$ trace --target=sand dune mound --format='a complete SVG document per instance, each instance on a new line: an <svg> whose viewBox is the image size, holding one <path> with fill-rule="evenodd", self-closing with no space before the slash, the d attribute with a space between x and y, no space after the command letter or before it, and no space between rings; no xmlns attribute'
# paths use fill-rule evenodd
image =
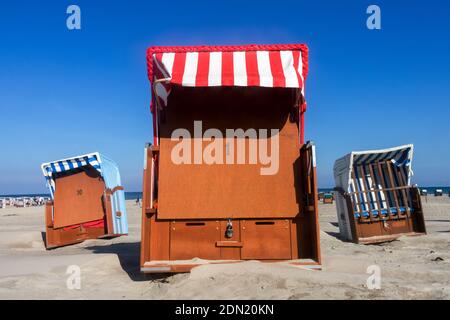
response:
<svg viewBox="0 0 450 320"><path fill-rule="evenodd" d="M37 231L27 231L25 232L6 232L1 238L7 238L4 243L5 246L10 249L15 249L19 250L22 249L45 250L45 245L42 237L42 233Z"/></svg>

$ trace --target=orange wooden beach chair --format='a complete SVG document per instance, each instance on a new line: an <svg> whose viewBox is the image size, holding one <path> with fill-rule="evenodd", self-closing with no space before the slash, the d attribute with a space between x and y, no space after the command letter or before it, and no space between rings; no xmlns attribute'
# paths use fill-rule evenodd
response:
<svg viewBox="0 0 450 320"><path fill-rule="evenodd" d="M198 265L206 263L236 262L245 260L284 261L312 268L320 268L321 261L320 252L315 155L315 144L304 142L304 113L306 109L304 86L307 73L307 47L303 45L251 45L243 46L153 47L147 50L148 74L151 85L154 140L145 149L140 267L142 272L185 272Z"/></svg>
<svg viewBox="0 0 450 320"><path fill-rule="evenodd" d="M117 166L113 161L98 153L92 153L66 159L44 163L41 167L51 195L51 200L46 202L46 248L49 249L70 244L78 243L88 239L115 237L128 234L127 216L126 212L124 190L121 184L119 171Z"/></svg>

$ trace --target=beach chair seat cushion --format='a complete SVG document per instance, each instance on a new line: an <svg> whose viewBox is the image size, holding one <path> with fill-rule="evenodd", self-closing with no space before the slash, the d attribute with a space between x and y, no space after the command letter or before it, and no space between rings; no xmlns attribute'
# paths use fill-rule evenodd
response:
<svg viewBox="0 0 450 320"><path fill-rule="evenodd" d="M398 211L396 207L391 207L390 210L392 215L397 215ZM385 217L389 214L388 210L386 209L381 209L381 215ZM364 218L368 218L370 215L368 211L364 211L363 210L362 215ZM371 210L372 215L375 217L377 217L379 213L379 211L377 210ZM406 211L406 207L399 207L400 213L405 213ZM362 217L361 216L361 213L355 213L355 217L358 218ZM414 209L413 208L409 208L409 210L412 214L414 211Z"/></svg>
<svg viewBox="0 0 450 320"><path fill-rule="evenodd" d="M103 228L105 227L105 223L104 219L100 219L98 220L92 221L80 224L73 225L62 228L66 231L82 227L86 229L87 228Z"/></svg>

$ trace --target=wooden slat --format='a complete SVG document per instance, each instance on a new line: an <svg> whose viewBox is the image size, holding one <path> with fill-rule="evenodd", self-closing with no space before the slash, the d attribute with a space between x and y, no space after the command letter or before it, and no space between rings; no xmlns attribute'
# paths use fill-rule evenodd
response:
<svg viewBox="0 0 450 320"><path fill-rule="evenodd" d="M409 218L411 213L410 210L410 206L408 194L406 193L405 189L401 189L401 193L403 198L403 204L405 205L406 213L407 217ZM397 177L401 185L405 186L406 185L406 181L405 181L402 173L400 168L396 167L394 172L397 174Z"/></svg>
<svg viewBox="0 0 450 320"><path fill-rule="evenodd" d="M399 187L402 185L399 179L399 177L397 173L393 163L390 161L386 161L386 166L387 166L391 182L395 187ZM402 189L396 189L395 193L396 193L398 201L398 205L400 209L404 204L404 201L402 191L405 191Z"/></svg>
<svg viewBox="0 0 450 320"><path fill-rule="evenodd" d="M141 268L144 264L144 263L150 259L150 236L151 228L150 219L147 215L147 211L151 206L151 202L150 191L151 193L150 180L153 178L150 169L149 161L151 161L151 148L147 147L145 150L146 154L146 160L143 175L142 205L141 231L140 261Z"/></svg>
<svg viewBox="0 0 450 320"><path fill-rule="evenodd" d="M393 178L393 174L390 166L388 162L388 161L385 162L388 172L389 179L392 186L395 186L395 183ZM394 190L393 192L395 203L397 210L397 217L401 216L400 215L400 208L397 195L397 190Z"/></svg>
<svg viewBox="0 0 450 320"><path fill-rule="evenodd" d="M360 176L363 181L363 184L366 191L366 196L367 202L366 200L367 206L367 210L369 214L370 221L374 221L377 219L373 216L370 200L370 188L369 188L366 180L364 171L362 167L362 165L358 165L359 169ZM364 197L363 198L364 200Z"/></svg>
<svg viewBox="0 0 450 320"><path fill-rule="evenodd" d="M358 209L356 213L360 213L360 218L364 219L362 216L363 207L361 203L360 199L358 195L362 193L360 192L356 192L356 190L354 194L355 194L356 204L356 208ZM355 168L355 166L351 172L352 179L355 187L355 190L357 189L357 183L356 178L354 172Z"/></svg>
<svg viewBox="0 0 450 320"><path fill-rule="evenodd" d="M381 162L377 162L377 166L379 174L381 181L382 189L387 192L386 195L387 196L386 201L386 206L389 214L388 215L390 219L392 217L392 213L390 209L390 188L387 188L384 180L384 176L381 164Z"/></svg>
<svg viewBox="0 0 450 320"><path fill-rule="evenodd" d="M45 216L46 226L49 228L53 228L53 221L52 216L53 206L53 202L48 200L45 206Z"/></svg>
<svg viewBox="0 0 450 320"><path fill-rule="evenodd" d="M312 193L311 181L312 163L312 152L311 148L310 148L306 150L308 164L307 165L307 191L308 195Z"/></svg>
<svg viewBox="0 0 450 320"><path fill-rule="evenodd" d="M382 201L380 201L379 193L378 191L374 191L377 205L378 207L379 217L381 220L382 216L381 212L382 208ZM369 165L369 170L373 186L374 186L373 190L377 189L374 187L377 186L376 183L376 177L373 170L372 165Z"/></svg>
<svg viewBox="0 0 450 320"><path fill-rule="evenodd" d="M370 167L371 174L372 174L375 187L374 186L374 191L377 192L379 200L380 199L381 207L385 206L383 204L383 198L378 194L381 194L383 192L384 195L384 189L380 189L378 186L382 184L378 181L377 174L378 173L379 178L382 178L380 174L377 171L377 164L375 163L371 163L369 167ZM387 208L387 203L388 203L387 199L384 200Z"/></svg>
<svg viewBox="0 0 450 320"><path fill-rule="evenodd" d="M111 199L111 194L106 194L103 196L103 200L105 204L105 210L106 210L105 214L106 218L107 234L112 234L114 233L113 220L113 216L116 214L112 212Z"/></svg>
<svg viewBox="0 0 450 320"><path fill-rule="evenodd" d="M388 188L376 189L372 190L372 192L379 191L389 191L391 192L395 190L408 189L412 188L410 187L412 186L400 186L402 187ZM365 192L361 192L355 191L357 192L349 192L349 194L358 194L363 193Z"/></svg>

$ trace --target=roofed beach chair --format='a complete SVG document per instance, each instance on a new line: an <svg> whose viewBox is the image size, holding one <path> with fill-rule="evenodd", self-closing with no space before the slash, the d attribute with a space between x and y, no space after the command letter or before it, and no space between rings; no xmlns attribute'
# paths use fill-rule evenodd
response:
<svg viewBox="0 0 450 320"><path fill-rule="evenodd" d="M323 203L326 204L333 204L333 199L334 201L333 194L331 193L325 193L323 197Z"/></svg>
<svg viewBox="0 0 450 320"><path fill-rule="evenodd" d="M113 161L98 153L93 153L42 164L41 168L46 179L52 200L46 202L46 249L77 243L89 239L120 236L128 233L127 216L126 212L124 190L122 186L118 167Z"/></svg>
<svg viewBox="0 0 450 320"><path fill-rule="evenodd" d="M375 243L393 240L402 235L416 235L425 234L426 232L419 191L417 187L411 185L410 180L412 175L411 164L413 152L413 145L406 145L388 149L353 152L337 160L334 165L334 173L337 195L337 213L341 237L347 240L357 243Z"/></svg>
<svg viewBox="0 0 450 320"><path fill-rule="evenodd" d="M25 204L25 199L22 197L17 197L19 198L15 198L14 205L16 207L23 207L27 206Z"/></svg>
<svg viewBox="0 0 450 320"><path fill-rule="evenodd" d="M45 201L45 197L38 197L38 205L41 206L45 205L46 199Z"/></svg>
<svg viewBox="0 0 450 320"><path fill-rule="evenodd" d="M434 193L434 196L442 196L443 194L443 190L441 189L436 189Z"/></svg>
<svg viewBox="0 0 450 320"><path fill-rule="evenodd" d="M14 206L15 202L15 198L9 197L7 198L5 198L6 204L8 206Z"/></svg>
<svg viewBox="0 0 450 320"><path fill-rule="evenodd" d="M24 202L24 207L28 207L33 206L33 199L29 197L25 197L23 198Z"/></svg>
<svg viewBox="0 0 450 320"><path fill-rule="evenodd" d="M6 199L2 199L4 198L0 199L0 209L2 209L6 207Z"/></svg>
<svg viewBox="0 0 450 320"><path fill-rule="evenodd" d="M171 47L152 47L147 50L148 73L152 91L153 145L147 145L145 151L142 204L141 272L186 272L200 263L215 263L246 260L281 261L316 269L321 266L316 173L315 144L304 141L304 114L305 110L304 83L307 73L307 46L302 44L274 45ZM195 163L174 160L173 155L181 142L171 137L181 130L187 135L182 141L205 148L205 153L194 151ZM278 156L276 170L266 171L270 167L257 162L258 154L250 152L251 144L258 146L260 155L271 145L273 156ZM214 131L215 161L201 160L211 145L207 140L196 136L198 131L203 136L203 127L205 136ZM230 131L236 133L228 139ZM184 154L191 157L191 150ZM256 135L247 136L253 131Z"/></svg>

